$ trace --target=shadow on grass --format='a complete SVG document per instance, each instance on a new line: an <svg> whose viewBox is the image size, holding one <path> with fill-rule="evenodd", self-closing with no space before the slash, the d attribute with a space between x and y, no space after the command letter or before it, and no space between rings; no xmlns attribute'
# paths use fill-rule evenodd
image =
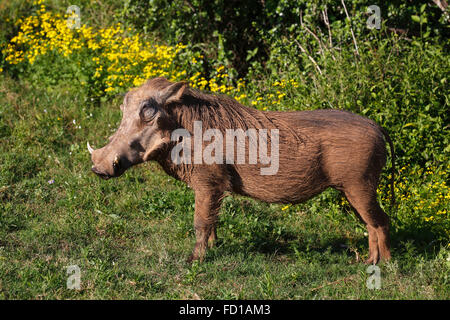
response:
<svg viewBox="0 0 450 320"><path fill-rule="evenodd" d="M348 245L349 239L345 236L338 233L332 233L321 237L315 233L307 234L285 230L275 234L272 230L259 230L239 239L219 239L218 246L223 254L233 254L237 252L252 252L278 256L285 255L290 255L295 256L297 252L308 252L345 254L349 257L355 258L355 253L351 248L357 248L359 252L364 258L368 253L368 238L365 236L356 236L351 239L351 247ZM440 248L448 243L439 234L435 233L433 229L426 226L408 225L404 225L400 231L391 231L391 249L394 258L399 258L408 253L414 252L415 255L424 257L427 260L432 260L438 255Z"/></svg>
<svg viewBox="0 0 450 320"><path fill-rule="evenodd" d="M230 239L219 239L218 244L218 250L222 251L222 254L233 254L237 252L249 252L260 253L265 255L282 256L286 255L294 257L299 252L309 252L313 251L319 253L330 253L345 254L350 258L356 255L352 252L347 244L349 239L344 236L329 236L325 239L311 238L302 234L289 231L283 231L275 235L271 232L259 232L255 233L250 237L246 237L242 239L233 239L231 242ZM352 245L359 248L364 247L367 249L367 239L363 237L359 237L352 240Z"/></svg>
<svg viewBox="0 0 450 320"><path fill-rule="evenodd" d="M408 223L410 224L402 224L398 226L397 230L391 232L391 245L394 251L400 254L413 250L415 254L422 256L427 260L434 259L438 254L441 247L445 246L449 243L449 239L446 240L442 234L434 229L432 225Z"/></svg>

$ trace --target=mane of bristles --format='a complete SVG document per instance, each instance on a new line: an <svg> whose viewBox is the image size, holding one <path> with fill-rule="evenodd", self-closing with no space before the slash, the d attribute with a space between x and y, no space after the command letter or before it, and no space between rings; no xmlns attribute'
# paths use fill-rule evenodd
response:
<svg viewBox="0 0 450 320"><path fill-rule="evenodd" d="M228 129L241 129L245 131L249 129L279 129L292 136L296 142L301 143L302 139L298 136L296 132L281 120L278 120L276 124L272 121L272 117L266 116L267 112L263 112L259 110L245 106L229 96L201 91L190 87L186 87L182 97L181 103L174 103L164 106L166 110L172 117L180 128L184 128L193 134L193 129L194 121L201 121L203 130L212 129L217 129L224 133ZM158 90L162 90L174 83L162 78L154 78L147 84Z"/></svg>
<svg viewBox="0 0 450 320"><path fill-rule="evenodd" d="M201 121L204 130L212 128L217 129L223 132L227 129L241 129L245 131L251 128L258 129L260 128L269 129L277 128L267 116L262 112L256 109L246 107L234 99L223 95L205 93L201 91L190 88L186 88L182 99L182 103L167 107L169 112L180 126L192 132L194 121Z"/></svg>

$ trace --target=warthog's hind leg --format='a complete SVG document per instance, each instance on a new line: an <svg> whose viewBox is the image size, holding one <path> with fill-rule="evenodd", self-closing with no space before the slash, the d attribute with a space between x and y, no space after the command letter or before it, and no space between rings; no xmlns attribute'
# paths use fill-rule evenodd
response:
<svg viewBox="0 0 450 320"><path fill-rule="evenodd" d="M369 238L369 258L364 262L368 264L376 264L380 259L389 260L391 257L389 245L389 219L385 212L380 207L376 198L376 191L369 188L366 184L360 183L362 184L353 185L345 188L344 192L346 197L361 219L367 226Z"/></svg>

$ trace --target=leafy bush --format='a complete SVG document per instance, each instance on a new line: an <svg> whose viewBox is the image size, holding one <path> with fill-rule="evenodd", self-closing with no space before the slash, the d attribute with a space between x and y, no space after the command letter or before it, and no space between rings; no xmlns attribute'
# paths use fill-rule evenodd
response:
<svg viewBox="0 0 450 320"><path fill-rule="evenodd" d="M139 29L153 34L173 44L180 43L189 43L201 50L207 58L203 61L209 65L214 65L216 61L234 70L242 77L254 61L265 61L270 55L272 42L284 36L303 34L301 26L301 17L311 23L311 29L320 28L328 20L334 31L347 31L349 25L344 23L346 16L341 0L311 1L268 0L264 1L258 0L241 1L237 0L193 0L189 1L181 0L170 1L166 0L143 1L131 0L126 2L121 14L123 20ZM448 33L448 13L444 13L435 5L426 0L416 1L407 3L398 0L378 3L383 20L392 32L400 32L415 35L421 34L445 37ZM368 0L358 0L356 1L347 1L348 10L353 19L364 22L353 26L356 36L367 34L366 21L369 17L366 9L374 3Z"/></svg>

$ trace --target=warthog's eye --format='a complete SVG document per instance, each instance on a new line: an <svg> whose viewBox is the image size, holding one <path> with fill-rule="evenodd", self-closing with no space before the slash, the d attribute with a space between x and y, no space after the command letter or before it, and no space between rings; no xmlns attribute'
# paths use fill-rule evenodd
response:
<svg viewBox="0 0 450 320"><path fill-rule="evenodd" d="M147 122L151 121L155 116L156 115L158 110L156 101L154 99L150 99L145 101L144 101L141 106L140 113L140 117L142 121Z"/></svg>

